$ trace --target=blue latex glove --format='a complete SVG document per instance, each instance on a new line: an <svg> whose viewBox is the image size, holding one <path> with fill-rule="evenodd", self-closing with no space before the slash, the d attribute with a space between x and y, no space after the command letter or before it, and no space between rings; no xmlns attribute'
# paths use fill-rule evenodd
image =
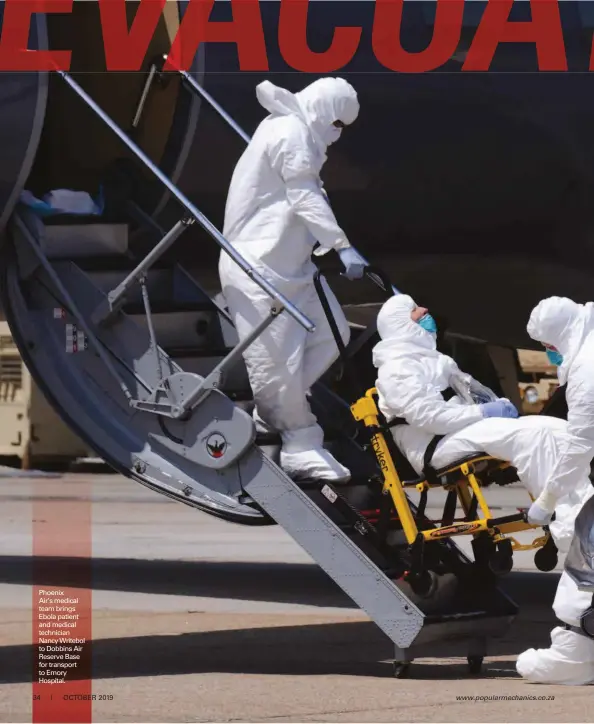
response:
<svg viewBox="0 0 594 724"><path fill-rule="evenodd" d="M345 276L350 280L355 280L363 277L364 271L368 264L362 256L352 247L348 247L338 251L339 257L345 268Z"/></svg>
<svg viewBox="0 0 594 724"><path fill-rule="evenodd" d="M538 501L534 501L531 506L528 512L527 517L529 523L534 525L543 526L547 525L551 522L553 514L539 505Z"/></svg>
<svg viewBox="0 0 594 724"><path fill-rule="evenodd" d="M503 398L498 400L486 403L480 405L482 414L484 418L496 417L509 418L517 418L519 414L516 408L509 400Z"/></svg>

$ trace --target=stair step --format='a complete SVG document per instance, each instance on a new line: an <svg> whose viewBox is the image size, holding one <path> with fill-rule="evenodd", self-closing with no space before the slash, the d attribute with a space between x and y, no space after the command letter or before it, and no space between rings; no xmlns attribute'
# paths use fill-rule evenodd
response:
<svg viewBox="0 0 594 724"><path fill-rule="evenodd" d="M221 360L231 352L231 348L223 347L218 348L210 346L207 349L188 346L186 347L169 347L165 348L166 353L173 358L202 360L208 358Z"/></svg>
<svg viewBox="0 0 594 724"><path fill-rule="evenodd" d="M154 301L150 298L151 313L154 315L160 315L177 314L185 312L205 312L213 315L217 310L210 302L194 301L178 301L174 299L157 299ZM123 311L130 316L135 315L144 314L144 303L140 300L124 304Z"/></svg>
<svg viewBox="0 0 594 724"><path fill-rule="evenodd" d="M166 300L171 297L173 290L173 271L170 267L162 269L151 269L146 275L146 286L152 306L162 300ZM116 288L127 276L130 270L100 269L88 272L88 276L97 287L107 294ZM127 291L127 305L139 305L143 310L142 291L139 284L135 284Z"/></svg>
<svg viewBox="0 0 594 724"><path fill-rule="evenodd" d="M90 215L57 214L43 218L44 227L85 227L97 225L116 225L120 224L127 225L126 220L120 219L117 221L110 220L106 221L104 216Z"/></svg>
<svg viewBox="0 0 594 724"><path fill-rule="evenodd" d="M221 388L223 392L235 402L239 402L241 407L249 407L248 413L253 406L252 396L245 366L240 362L225 373ZM209 353L210 349L205 348L202 356L196 356L194 348L191 354L186 355L180 354L180 350L176 349L173 355L169 348L164 348L169 357L184 371L206 377L216 366L221 360L223 356L211 357ZM233 392L239 388L242 388L240 392Z"/></svg>
<svg viewBox="0 0 594 724"><path fill-rule="evenodd" d="M344 483L335 483L331 481L326 481L311 479L307 479L298 481L299 487L305 490L314 490L321 494L321 489L325 483L329 483L334 487L336 487L336 491L340 493L343 490L360 486L363 487L367 487L369 483L369 479L367 477L359 476L352 476L348 482Z"/></svg>
<svg viewBox="0 0 594 724"><path fill-rule="evenodd" d="M85 256L74 253L70 258L80 269L84 271L90 276L96 273L107 272L120 272L122 275L122 279L136 267L140 260L126 254L122 255ZM151 271L167 271L171 272L173 268L171 264L161 260L154 263L151 268Z"/></svg>
<svg viewBox="0 0 594 724"><path fill-rule="evenodd" d="M50 260L57 259L77 259L85 257L118 256L125 256L128 251L128 225L99 223L95 218L95 223L83 224L78 223L68 224L44 224L43 233L40 239L40 246Z"/></svg>
<svg viewBox="0 0 594 724"><path fill-rule="evenodd" d="M280 434L273 432L271 433L257 432L255 442L255 444L262 447L269 446L282 446L282 440Z"/></svg>
<svg viewBox="0 0 594 724"><path fill-rule="evenodd" d="M235 389L231 388L225 388L224 391L227 397L228 397L236 404L243 409L245 409L251 413L251 409L253 408L253 396L250 388Z"/></svg>
<svg viewBox="0 0 594 724"><path fill-rule="evenodd" d="M179 348L185 346L194 349L201 347L207 352L209 343L209 337L208 333L213 316L212 311L183 311L164 313L154 313L151 306L151 316L157 342L162 349ZM132 315L127 305L123 309L127 316L140 326L147 327L147 318L143 307Z"/></svg>

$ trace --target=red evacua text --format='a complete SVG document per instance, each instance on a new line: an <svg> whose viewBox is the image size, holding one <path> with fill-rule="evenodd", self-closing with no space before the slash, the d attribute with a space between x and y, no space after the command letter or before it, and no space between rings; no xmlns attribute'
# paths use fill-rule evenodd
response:
<svg viewBox="0 0 594 724"><path fill-rule="evenodd" d="M567 71L567 61L558 0L530 0L531 20L526 22L509 22L513 0L489 0L462 67L462 71L488 71L499 43L531 43L535 45L539 69L543 71ZM259 0L230 0L233 19L224 23L209 19L215 0L191 0L171 47L167 69L188 70L201 43L231 43L236 45L240 71L268 71L269 67ZM409 53L401 47L400 32L404 0L375 0L372 45L376 59L381 65L395 72L418 73L437 69L450 59L458 47L462 28L464 0L438 0L432 39L423 52ZM329 73L338 71L352 60L358 48L363 31L361 27L335 27L331 45L323 52L313 52L308 46L306 36L309 0L280 0L278 31L278 44L285 62L298 72ZM32 18L35 13L72 13L73 0L5 0L4 16L0 41L0 71L70 70L71 52L67 50L29 50L27 46ZM162 13L166 0L142 0L130 28L127 23L125 0L98 0L107 71L140 71ZM590 53L590 70L594 69L594 53Z"/></svg>

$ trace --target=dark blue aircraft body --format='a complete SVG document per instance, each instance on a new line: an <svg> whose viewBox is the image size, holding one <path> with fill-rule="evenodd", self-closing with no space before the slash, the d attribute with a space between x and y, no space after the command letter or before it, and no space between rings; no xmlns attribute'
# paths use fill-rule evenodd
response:
<svg viewBox="0 0 594 724"><path fill-rule="evenodd" d="M323 176L336 215L354 245L387 271L396 285L446 319L452 331L504 345L530 346L524 329L531 306L544 296L559 294L585 301L594 297L594 73L588 72L594 26L594 2L559 2L569 71L555 73L539 72L534 44L500 44L488 73L462 72L462 63L484 10L485 2L467 2L460 45L452 60L432 73L398 74L383 67L374 56L371 39L375 2L311 1L308 22L308 42L314 52L328 49L335 26L355 25L363 28L359 49L349 64L332 75L344 75L356 88L362 108L358 120L330 150ZM42 74L3 74L0 78L0 140L3 160L0 166L0 223L4 223L22 187L41 192L61 185L94 190L100 180L87 155L97 156L105 130L88 113L83 134L80 119L61 108L71 90ZM157 156L160 166L215 224L221 228L228 183L244 142L205 104L180 89L166 130L168 138ZM256 101L254 86L264 78L296 92L318 76L293 71L282 58L278 43L278 1L261 3L270 70L265 73L240 72L234 44L202 45L191 71L249 134L266 114ZM96 3L85 3L88 23L65 16L53 16L46 25L41 15L32 31L31 47L64 47L51 39L70 35L78 50L73 51L72 72L81 85L96 83L83 71L103 63ZM435 2L405 2L401 42L406 51L422 51L432 39ZM215 284L218 249L204 232L190 231L175 247L175 254ZM140 194L139 203L165 227L179 217L179 207L152 185ZM346 303L368 302L363 285L341 282L338 293ZM104 76L105 98L117 96L123 76L115 73ZM530 20L529 2L516 1L510 20ZM216 2L213 19L230 19L229 2ZM83 39L84 32L94 33L95 41ZM111 144L104 153L114 157Z"/></svg>

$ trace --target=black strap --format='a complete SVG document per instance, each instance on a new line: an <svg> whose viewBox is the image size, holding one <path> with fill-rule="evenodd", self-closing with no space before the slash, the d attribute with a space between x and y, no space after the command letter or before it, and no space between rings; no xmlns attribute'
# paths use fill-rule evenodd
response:
<svg viewBox="0 0 594 724"><path fill-rule="evenodd" d="M454 521L456 512L457 504L457 492L454 488L448 492L442 517L442 526L446 527L452 525Z"/></svg>
<svg viewBox="0 0 594 724"><path fill-rule="evenodd" d="M436 448L439 443L446 435L436 435L428 444L424 454L423 465L423 474L428 482L432 485L438 485L439 481L436 472L430 463L435 452Z"/></svg>
<svg viewBox="0 0 594 724"><path fill-rule="evenodd" d="M418 507L417 508L417 523L422 524L424 520L425 516L426 507L428 499L428 490L424 489L421 494Z"/></svg>
<svg viewBox="0 0 594 724"><path fill-rule="evenodd" d="M387 495L382 495L380 501L380 511L378 520L376 526L379 535L382 542L385 542L390 528L393 506L391 496Z"/></svg>
<svg viewBox="0 0 594 724"><path fill-rule="evenodd" d="M430 464L436 448L439 443L446 435L436 435L430 442L425 450L423 464L423 474L428 482L432 485L439 485L439 481L436 473L434 469ZM408 425L408 422L403 418L395 418L386 425L390 429L399 425L404 424ZM450 386L441 393L445 401L451 399L456 393Z"/></svg>
<svg viewBox="0 0 594 724"><path fill-rule="evenodd" d="M399 425L408 425L408 423L405 418L395 418L388 423L387 424L387 428L390 429L395 427Z"/></svg>
<svg viewBox="0 0 594 724"><path fill-rule="evenodd" d="M476 520L478 509L478 498L473 494L466 519L468 521L472 521Z"/></svg>

